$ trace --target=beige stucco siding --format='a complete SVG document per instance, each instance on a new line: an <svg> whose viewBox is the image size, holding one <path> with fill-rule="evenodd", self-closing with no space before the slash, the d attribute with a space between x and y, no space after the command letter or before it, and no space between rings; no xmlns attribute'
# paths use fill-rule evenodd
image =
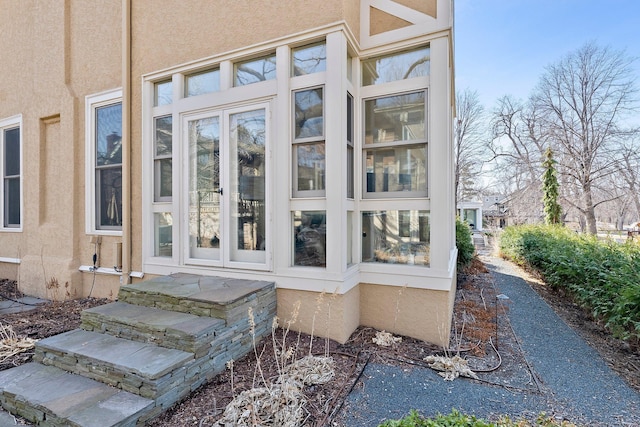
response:
<svg viewBox="0 0 640 427"><path fill-rule="evenodd" d="M53 297L54 291L61 297L68 292L70 296L82 296L82 279L77 269L81 263L90 263L93 250L85 233L84 166L84 96L120 86L120 1L87 2L83 1L51 2L21 1L0 1L4 21L0 49L3 54L3 65L0 69L0 119L22 114L22 181L23 185L22 232L1 232L0 257L20 258L19 271L17 266L3 266L2 271L7 271L7 277L19 278L22 291L33 295ZM59 289L45 286L56 281L61 284Z"/></svg>
<svg viewBox="0 0 640 427"><path fill-rule="evenodd" d="M132 35L134 64L133 74L138 75L153 72L180 64L231 51L343 20L343 0L295 0L291 1L273 0L250 1L246 0L193 0L187 3L170 0L157 0L152 3L134 0L132 14Z"/></svg>
<svg viewBox="0 0 640 427"><path fill-rule="evenodd" d="M277 289L278 306L277 311L280 326L286 327L290 326L292 330L300 331L319 337L328 337L342 343L346 342L349 337L360 323L360 310L359 306L360 296L360 289L356 287L344 294L321 293L301 291L286 289Z"/></svg>

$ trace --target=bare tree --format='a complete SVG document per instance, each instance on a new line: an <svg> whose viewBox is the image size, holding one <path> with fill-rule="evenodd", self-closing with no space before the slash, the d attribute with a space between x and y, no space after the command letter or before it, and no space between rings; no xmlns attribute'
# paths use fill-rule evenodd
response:
<svg viewBox="0 0 640 427"><path fill-rule="evenodd" d="M570 177L580 190L579 199L574 205L584 217L587 231L593 234L597 233L595 208L600 201L595 201L593 191L596 184L605 177L614 172L617 161L610 156L614 142L623 132L621 126L627 114L636 110L636 92L631 71L632 60L623 53L589 43L574 52L570 53L557 63L547 67L533 96L541 126L559 154L558 159L562 164L559 172Z"/></svg>
<svg viewBox="0 0 640 427"><path fill-rule="evenodd" d="M626 143L621 145L620 160L618 171L626 184L629 193L629 197L632 201L635 208L635 219L636 221L640 220L640 139L631 138Z"/></svg>
<svg viewBox="0 0 640 427"><path fill-rule="evenodd" d="M467 88L463 91L456 94L456 119L454 123L454 149L455 161L454 172L456 196L456 202L476 194L478 189L483 164L486 151L486 135L484 127L484 109L479 100L478 93Z"/></svg>
<svg viewBox="0 0 640 427"><path fill-rule="evenodd" d="M492 141L490 147L493 154L496 175L500 177L501 186L506 186L505 194L517 195L509 199L510 215L518 222L536 221L541 217L542 207L540 187L543 170L542 165L545 151L548 146L545 130L540 126L541 121L538 116L538 112L532 102L522 102L509 96L505 96L498 100L498 104L492 114Z"/></svg>

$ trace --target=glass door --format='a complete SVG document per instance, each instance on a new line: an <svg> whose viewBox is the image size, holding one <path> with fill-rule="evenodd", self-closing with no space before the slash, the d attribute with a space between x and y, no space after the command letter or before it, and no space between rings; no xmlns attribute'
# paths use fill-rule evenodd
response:
<svg viewBox="0 0 640 427"><path fill-rule="evenodd" d="M194 260L221 261L222 219L223 215L222 206L221 166L220 115L208 115L187 120L186 127L188 146L188 193L187 210L188 250L187 259Z"/></svg>
<svg viewBox="0 0 640 427"><path fill-rule="evenodd" d="M229 196L230 240L230 262L244 262L265 264L266 234L265 206L266 152L267 129L266 118L266 108L260 108L241 111L230 112L225 116L225 120L228 124L228 132L230 159L230 192Z"/></svg>
<svg viewBox="0 0 640 427"><path fill-rule="evenodd" d="M183 121L187 150L187 166L188 195L185 201L187 216L185 220L188 233L188 246L185 253L186 264L262 269L266 267L267 234L266 203L265 193L267 172L266 155L268 128L268 103L243 108L225 109L186 117Z"/></svg>

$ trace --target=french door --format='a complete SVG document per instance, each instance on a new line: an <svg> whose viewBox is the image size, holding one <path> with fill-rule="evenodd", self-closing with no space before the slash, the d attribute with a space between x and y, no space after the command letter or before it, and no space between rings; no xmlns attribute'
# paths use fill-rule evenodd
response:
<svg viewBox="0 0 640 427"><path fill-rule="evenodd" d="M268 244L266 183L268 168L266 161L269 130L269 104L263 103L239 108L217 109L183 117L183 134L187 165L186 169L187 195L183 201L186 210L185 227L189 237L185 241L185 260L187 264L266 269Z"/></svg>

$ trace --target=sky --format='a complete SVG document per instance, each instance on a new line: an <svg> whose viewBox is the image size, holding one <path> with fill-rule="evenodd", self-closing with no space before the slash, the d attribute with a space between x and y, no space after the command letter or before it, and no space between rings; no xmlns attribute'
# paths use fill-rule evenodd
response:
<svg viewBox="0 0 640 427"><path fill-rule="evenodd" d="M633 68L636 80L636 87L640 88L640 0L455 0L455 57L456 91L468 88L477 91L481 102L487 111L491 111L500 97L510 95L525 100L535 87L546 66L559 62L563 57L590 42L619 51L625 51L627 55L636 59Z"/></svg>

